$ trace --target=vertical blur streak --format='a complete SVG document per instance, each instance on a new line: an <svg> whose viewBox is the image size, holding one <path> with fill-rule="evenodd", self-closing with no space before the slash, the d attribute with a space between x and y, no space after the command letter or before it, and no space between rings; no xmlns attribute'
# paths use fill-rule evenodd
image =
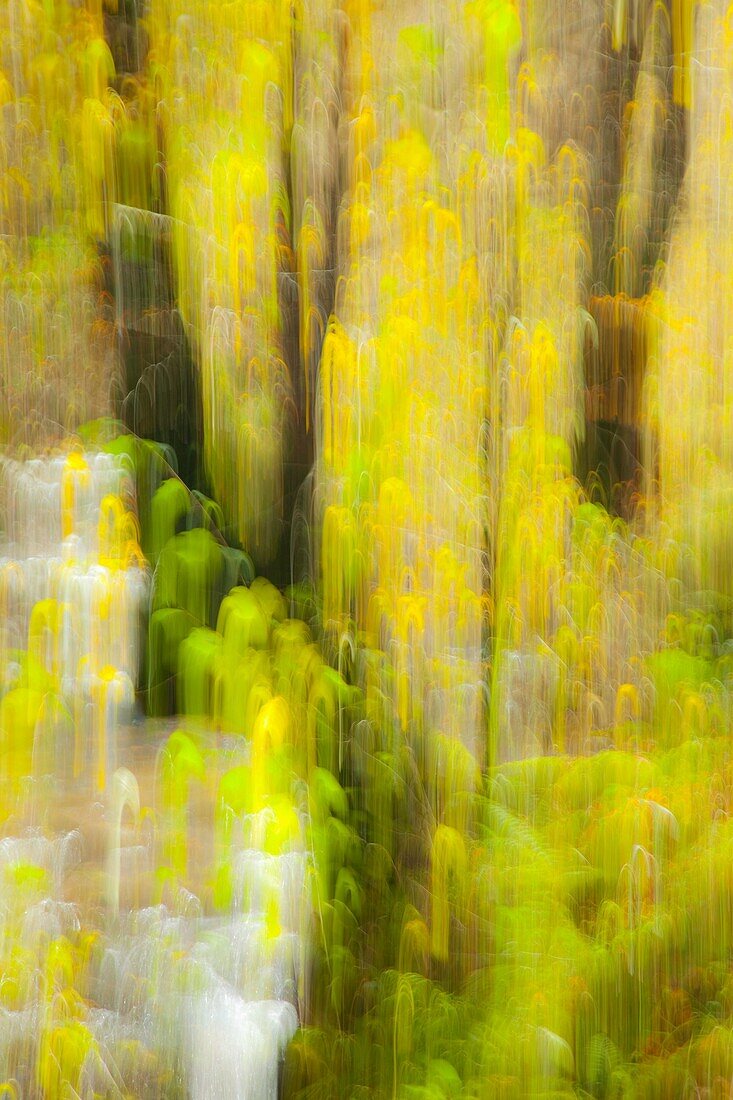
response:
<svg viewBox="0 0 733 1100"><path fill-rule="evenodd" d="M86 455L74 450L65 457L36 459L25 463L3 460L0 492L6 524L2 558L4 605L0 659L10 689L2 699L2 733L12 795L18 797L23 776L56 774L65 783L79 783L100 797L107 789L116 764L116 745L120 728L131 721L140 659L138 621L148 595L148 573L139 547L136 516L124 504L125 478L123 466L109 454ZM18 708L24 700L27 720L18 723Z"/></svg>
<svg viewBox="0 0 733 1100"><path fill-rule="evenodd" d="M317 365L335 290L334 267L335 223L340 177L338 127L341 105L341 49L338 32L341 14L332 0L305 0L296 27L295 74L295 115L292 133L290 170L292 182L293 232L298 284L300 373L297 380L300 390L300 406L304 409L305 432L311 436L315 406Z"/></svg>
<svg viewBox="0 0 733 1100"><path fill-rule="evenodd" d="M467 68L479 80L482 61L471 56L472 31L483 33L482 13L404 5L397 19L356 3L348 6L350 30L346 69L342 147L346 156L343 199L339 210L336 302L321 353L315 475L316 540L322 587L325 645L335 656L348 637L356 641L369 721L380 734L379 751L397 760L410 753L439 820L442 816L436 785L436 738L465 745L478 760L482 751L482 633L487 622L482 590L486 568L487 499L481 458L488 401L482 316L483 276L476 257L477 212L466 206L466 176L473 170L472 149L487 140L483 123L472 133L468 89L456 75ZM502 43L490 77L498 83L497 100L506 99L506 46ZM486 182L487 201L490 205L492 182ZM488 240L481 261L488 264Z"/></svg>
<svg viewBox="0 0 733 1100"><path fill-rule="evenodd" d="M215 495L235 536L262 565L271 562L277 552L283 521L283 463L287 460L293 410L291 373L284 357L279 275L292 270L291 217L284 162L292 127L292 61L289 4L260 5L243 2L225 5L203 1L153 0L150 17L151 63L168 107L166 150L170 213L174 220L174 260L180 308L198 359L202 393L205 466Z"/></svg>
<svg viewBox="0 0 733 1100"><path fill-rule="evenodd" d="M702 592L708 600L723 598L728 614L731 598L729 512L733 491L733 454L730 429L733 397L730 386L733 341L729 305L733 282L733 254L731 250L733 211L729 184L733 162L730 62L733 43L730 13L725 4L715 3L699 8L692 60L689 154L680 207L672 232L665 263L654 291L649 317L652 346L647 383L647 414L651 436L655 441L657 470L649 465L650 493L658 490L658 516L674 540L690 548L693 566L684 577L688 598Z"/></svg>
<svg viewBox="0 0 733 1100"><path fill-rule="evenodd" d="M706 0L0 0L0 1098L138 1100L450 1100L723 1100L733 1095L733 542L733 400L726 384L733 362L733 4ZM291 524L291 585L282 589Z"/></svg>
<svg viewBox="0 0 733 1100"><path fill-rule="evenodd" d="M103 34L101 14L96 4L27 5L19 0L3 0L0 11L0 266L4 275L0 287L0 441L6 444L40 443L59 438L91 417L108 413L117 369L113 337L113 318L105 299L102 272L95 244L105 238L107 201L114 198L114 155L118 98L109 86L115 71Z"/></svg>

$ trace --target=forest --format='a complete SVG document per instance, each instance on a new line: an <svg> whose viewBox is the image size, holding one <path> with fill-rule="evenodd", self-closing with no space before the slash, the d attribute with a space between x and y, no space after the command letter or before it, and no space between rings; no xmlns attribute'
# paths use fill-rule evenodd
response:
<svg viewBox="0 0 733 1100"><path fill-rule="evenodd" d="M733 1096L733 4L705 0L0 0L0 1100L723 1100Z"/></svg>

